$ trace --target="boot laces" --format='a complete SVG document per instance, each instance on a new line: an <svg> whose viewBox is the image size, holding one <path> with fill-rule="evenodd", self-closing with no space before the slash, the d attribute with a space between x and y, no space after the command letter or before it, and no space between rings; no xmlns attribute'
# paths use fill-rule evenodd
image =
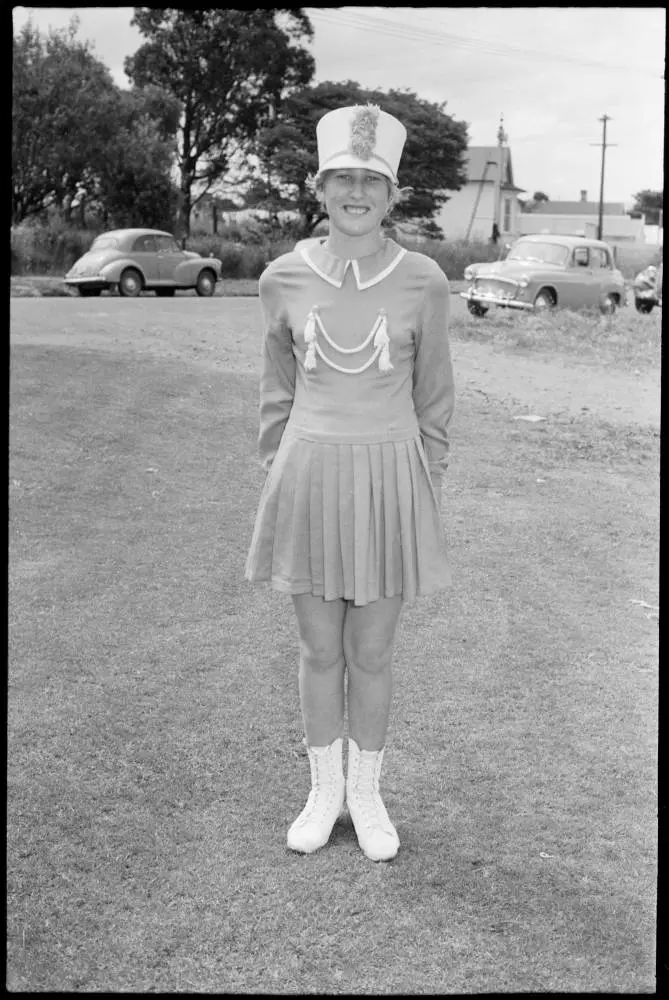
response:
<svg viewBox="0 0 669 1000"><path fill-rule="evenodd" d="M312 822L319 823L325 820L337 801L337 783L335 774L329 771L324 781L317 762L312 767L312 786L304 809L298 819L301 824Z"/></svg>
<svg viewBox="0 0 669 1000"><path fill-rule="evenodd" d="M354 796L362 818L368 828L378 827L385 833L389 832L390 821L379 791L379 782L377 768L373 762L365 762L361 761L358 779L354 787Z"/></svg>

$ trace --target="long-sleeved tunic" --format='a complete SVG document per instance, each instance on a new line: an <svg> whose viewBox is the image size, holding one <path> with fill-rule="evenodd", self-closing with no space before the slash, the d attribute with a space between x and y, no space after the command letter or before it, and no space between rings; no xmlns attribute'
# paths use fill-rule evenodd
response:
<svg viewBox="0 0 669 1000"><path fill-rule="evenodd" d="M448 338L448 281L434 260L386 240L380 252L357 260L344 260L331 254L320 241L307 241L270 264L259 281L265 325L260 393L259 455L268 476L262 493L247 565L247 577L291 593L311 592L328 598L343 597L359 604L400 593L407 599L449 583L444 540L439 513L442 479L449 458L448 425L454 409L454 385Z"/></svg>

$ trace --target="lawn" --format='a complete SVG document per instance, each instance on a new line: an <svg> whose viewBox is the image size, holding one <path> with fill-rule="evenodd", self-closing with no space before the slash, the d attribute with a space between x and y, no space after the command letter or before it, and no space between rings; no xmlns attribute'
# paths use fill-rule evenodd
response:
<svg viewBox="0 0 669 1000"><path fill-rule="evenodd" d="M225 367L236 337L257 337L256 305L240 305L210 351L196 351L197 324L164 320L170 351L145 350L116 335L119 313L72 301L72 326L46 303L30 303L41 340L14 320L11 345L7 912L8 938L7 986L11 991L316 993L653 992L655 965L658 514L658 439L641 428L613 427L595 420L521 424L505 404L464 389L460 394L443 506L456 586L404 609L395 656L395 695L383 779L384 797L403 844L395 862L376 866L361 854L347 815L337 823L330 845L310 858L287 852L284 833L304 802L309 784L297 695L297 642L289 599L243 582L243 565L262 477L256 462L257 373ZM159 306L147 297L136 315Z"/></svg>

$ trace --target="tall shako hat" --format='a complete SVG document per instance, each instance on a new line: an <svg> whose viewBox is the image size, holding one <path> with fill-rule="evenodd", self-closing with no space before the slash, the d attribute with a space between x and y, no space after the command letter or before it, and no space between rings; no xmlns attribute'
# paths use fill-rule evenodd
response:
<svg viewBox="0 0 669 1000"><path fill-rule="evenodd" d="M325 170L348 168L359 168L372 170L381 173L397 184L397 171L407 134L405 128L399 120L383 111L376 105L369 104L341 108L325 113L316 126L319 161L319 173Z"/></svg>

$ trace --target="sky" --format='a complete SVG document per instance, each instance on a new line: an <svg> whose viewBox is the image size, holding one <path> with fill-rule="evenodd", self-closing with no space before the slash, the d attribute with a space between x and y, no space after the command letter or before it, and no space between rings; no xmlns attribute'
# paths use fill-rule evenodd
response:
<svg viewBox="0 0 669 1000"><path fill-rule="evenodd" d="M468 8L359 6L335 8L305 8L315 31L309 47L316 61L315 82L352 80L369 88L410 90L427 101L446 104L445 111L458 120L467 122L470 145L495 145L501 114L510 149L515 183L529 194L540 189L553 200L579 200L581 190L587 190L589 200L598 201L602 158L602 115L608 115L605 162L605 201L623 202L630 208L637 190L663 190L665 8L600 7ZM78 37L90 41L97 56L109 67L119 87L129 86L122 62L142 44L142 35L131 25L132 7L15 7L13 13L15 33L30 17L39 30L66 27L75 12L80 22Z"/></svg>

